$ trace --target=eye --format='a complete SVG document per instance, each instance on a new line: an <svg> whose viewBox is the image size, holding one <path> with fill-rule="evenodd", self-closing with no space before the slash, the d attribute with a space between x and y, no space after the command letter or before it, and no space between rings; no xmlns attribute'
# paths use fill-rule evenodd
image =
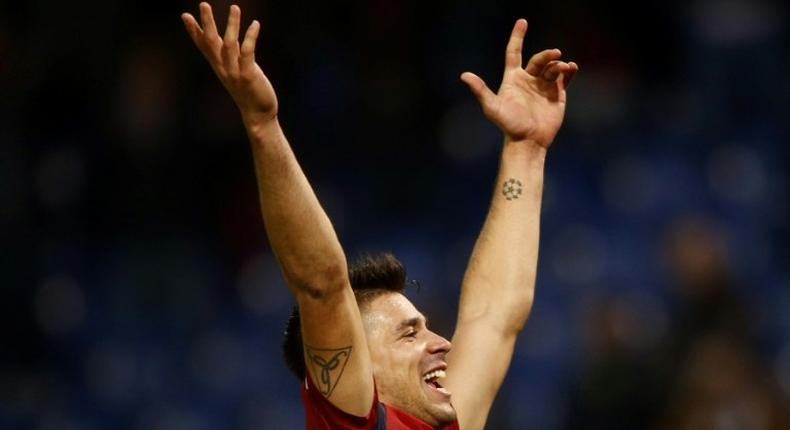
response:
<svg viewBox="0 0 790 430"><path fill-rule="evenodd" d="M416 338L417 335L417 331L415 330L410 330L410 331L404 334L403 334L402 338L407 339L411 339Z"/></svg>

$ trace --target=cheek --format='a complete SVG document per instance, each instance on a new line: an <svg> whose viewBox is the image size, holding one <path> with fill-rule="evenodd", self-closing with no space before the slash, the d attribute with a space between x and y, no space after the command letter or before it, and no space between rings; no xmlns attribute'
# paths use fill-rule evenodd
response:
<svg viewBox="0 0 790 430"><path fill-rule="evenodd" d="M408 374L414 366L415 359L411 349L403 345L396 344L383 347L376 345L371 345L371 359L374 372L379 375L386 375L386 377L392 377L397 375L397 378L401 378Z"/></svg>
<svg viewBox="0 0 790 430"><path fill-rule="evenodd" d="M402 378L411 379L419 372L420 358L421 356L414 343L405 343L398 345L398 347L391 352L390 358L392 366L396 369L395 372Z"/></svg>
<svg viewBox="0 0 790 430"><path fill-rule="evenodd" d="M368 339L368 347L371 361L374 373L379 374L383 371L387 371L394 364L392 354L390 350L386 346L382 345L379 339L374 337Z"/></svg>

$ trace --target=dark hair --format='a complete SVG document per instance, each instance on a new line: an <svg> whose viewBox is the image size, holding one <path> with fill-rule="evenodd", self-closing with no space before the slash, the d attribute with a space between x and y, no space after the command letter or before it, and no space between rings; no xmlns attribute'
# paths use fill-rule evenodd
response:
<svg viewBox="0 0 790 430"><path fill-rule="evenodd" d="M348 269L350 282L358 305L361 310L374 299L384 294L392 292L403 292L406 286L406 272L401 262L390 253L382 253L371 255L364 255L349 265ZM295 305L286 325L283 344L283 354L286 364L291 372L302 382L306 375L299 308Z"/></svg>

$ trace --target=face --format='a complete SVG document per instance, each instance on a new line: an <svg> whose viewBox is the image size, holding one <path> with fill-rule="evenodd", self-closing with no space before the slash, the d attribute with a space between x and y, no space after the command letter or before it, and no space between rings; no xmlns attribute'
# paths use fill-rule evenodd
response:
<svg viewBox="0 0 790 430"><path fill-rule="evenodd" d="M399 293L388 293L376 298L364 307L363 317L379 399L383 403L396 407L407 412L431 425L438 425L455 421L457 415L451 404L451 393L440 385L445 375L446 367L445 356L451 347L450 341L428 330L424 316L418 312L411 302Z"/></svg>

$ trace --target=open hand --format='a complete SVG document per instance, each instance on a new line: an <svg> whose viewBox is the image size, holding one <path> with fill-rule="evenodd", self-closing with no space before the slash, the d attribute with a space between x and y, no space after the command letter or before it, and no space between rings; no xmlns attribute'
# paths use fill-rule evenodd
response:
<svg viewBox="0 0 790 430"><path fill-rule="evenodd" d="M231 6L224 36L220 37L216 26L211 7L207 2L201 2L199 6L202 27L191 14L185 13L181 16L187 31L239 108L246 123L264 124L277 118L278 102L272 85L255 60L255 48L260 29L260 23L255 19L248 28L240 45L239 34L241 18L241 9L235 5Z"/></svg>
<svg viewBox="0 0 790 430"><path fill-rule="evenodd" d="M566 103L566 91L571 79L579 69L577 63L560 61L561 53L558 49L545 50L532 56L526 67L522 69L522 48L524 36L527 30L527 21L519 18L514 27L506 49L504 76L500 88L496 94L490 90L481 78L470 72L462 73L461 78L469 87L480 103L487 118L499 127L509 141L532 141L546 148L550 146L563 120Z"/></svg>

